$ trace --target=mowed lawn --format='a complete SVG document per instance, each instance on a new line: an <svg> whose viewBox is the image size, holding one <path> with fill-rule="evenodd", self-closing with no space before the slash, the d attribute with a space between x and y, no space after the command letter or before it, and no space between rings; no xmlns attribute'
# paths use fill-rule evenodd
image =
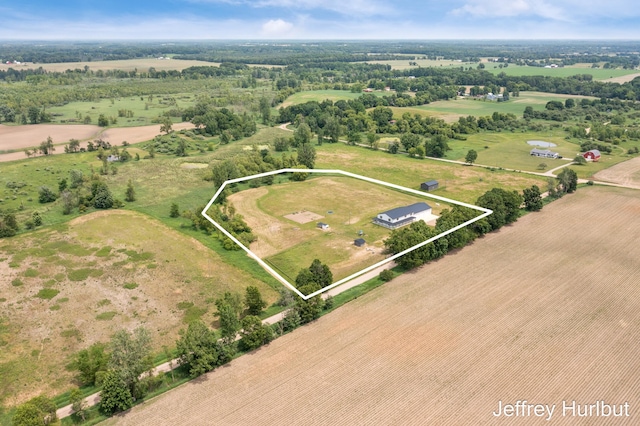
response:
<svg viewBox="0 0 640 426"><path fill-rule="evenodd" d="M507 67L500 68L499 64L489 63L485 63L485 70L495 74L504 73L509 76L534 76L557 77L564 78L576 75L587 74L593 76L593 80L605 80L637 73L637 70L629 69L617 69L591 68L592 64L578 64L570 66L551 68L524 66L513 65L511 64Z"/></svg>
<svg viewBox="0 0 640 426"><path fill-rule="evenodd" d="M300 270L307 267L317 258L330 267L334 275L334 281L343 278L383 259L383 239L390 235L387 229L373 224L372 220L379 212L423 201L434 207L436 215L444 206L435 205L430 199L412 195L350 177L321 175L303 182L292 182L242 191L229 197L230 201L251 227L258 239L250 248L286 278L293 281ZM320 217L305 223L299 223L284 216L301 211L312 212ZM366 247L355 247L353 241L361 236L367 241ZM324 222L330 226L329 230L324 231L316 227L318 222Z"/></svg>
<svg viewBox="0 0 640 426"><path fill-rule="evenodd" d="M361 96L364 92L353 92L341 90L316 90L314 91L304 91L293 94L284 101L281 106L286 107L292 105L300 104L312 101L321 102L328 99L334 102L341 100L348 100L355 99ZM378 96L389 95L391 92L370 92L373 94Z"/></svg>
<svg viewBox="0 0 640 426"><path fill-rule="evenodd" d="M341 424L447 425L546 424L542 417L493 417L500 401L509 405L524 400L532 404L556 404L550 423L559 425L592 424L637 425L640 402L637 372L640 368L636 342L640 341L640 289L637 285L640 227L633 226L640 208L640 195L635 191L612 188L590 187L567 196L453 254L400 277L364 295L319 320L282 337L250 355L234 360L230 367L218 369L104 423L108 425L204 424L214 419L221 424ZM603 400L608 404L629 404L630 417L580 418L562 414L562 403L583 405Z"/></svg>
<svg viewBox="0 0 640 426"><path fill-rule="evenodd" d="M227 291L243 293L247 285L257 286L269 304L277 300L277 292L251 274L227 263L216 253L194 239L184 235L145 215L123 210L99 211L77 218L68 223L3 240L0 244L0 381L0 399L15 405L41 392L52 396L72 388L74 372L64 369L74 353L96 342L108 342L113 333L122 328L147 327L153 336L154 349L160 351L163 345L173 346L186 322L201 317L207 324L215 321L215 299Z"/></svg>

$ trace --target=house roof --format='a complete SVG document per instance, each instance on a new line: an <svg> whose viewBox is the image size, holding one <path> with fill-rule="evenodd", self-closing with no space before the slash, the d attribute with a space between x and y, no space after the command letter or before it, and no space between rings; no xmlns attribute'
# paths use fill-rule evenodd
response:
<svg viewBox="0 0 640 426"><path fill-rule="evenodd" d="M601 155L600 151L596 149L592 149L592 150L587 151L587 153L592 153L596 156L601 156Z"/></svg>
<svg viewBox="0 0 640 426"><path fill-rule="evenodd" d="M416 214L432 208L424 202L420 202L407 206L395 208L380 214L385 214L392 219L398 219L398 218L412 214Z"/></svg>
<svg viewBox="0 0 640 426"><path fill-rule="evenodd" d="M429 186L434 185L438 185L438 181L436 180L432 180L424 182L424 184Z"/></svg>
<svg viewBox="0 0 640 426"><path fill-rule="evenodd" d="M329 225L323 222L319 222L318 221L317 226L321 227L326 226L327 226Z"/></svg>
<svg viewBox="0 0 640 426"><path fill-rule="evenodd" d="M365 244L366 241L364 239L360 238L359 238L355 240L354 239L354 244L360 245Z"/></svg>
<svg viewBox="0 0 640 426"><path fill-rule="evenodd" d="M544 154L558 154L556 153L551 151L547 149L548 150L543 150L535 148L533 148L530 152L531 154L535 153Z"/></svg>

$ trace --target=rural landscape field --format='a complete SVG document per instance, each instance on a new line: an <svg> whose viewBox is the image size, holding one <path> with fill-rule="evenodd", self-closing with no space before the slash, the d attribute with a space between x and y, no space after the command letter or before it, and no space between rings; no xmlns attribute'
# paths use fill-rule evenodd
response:
<svg viewBox="0 0 640 426"><path fill-rule="evenodd" d="M640 48L635 42L532 43L380 41L316 42L85 42L0 43L0 424L13 426L55 424L437 424L637 424L640 407L637 352L640 301L637 216L640 209ZM582 406L608 404L628 414L568 416L562 405L574 401ZM407 188L424 196L335 173L314 174L310 169L340 170ZM373 270L325 292L327 286L366 268ZM518 415L515 409L551 410L555 413ZM406 210L420 201L429 204L430 212ZM234 240L240 241L262 260L249 256Z"/></svg>
<svg viewBox="0 0 640 426"><path fill-rule="evenodd" d="M212 419L225 424L439 424L545 424L545 418L509 419L493 417L500 401L513 404L525 397L531 404L557 404L552 424L636 424L631 418L585 419L562 414L562 401L591 404L601 399L611 404L639 405L636 346L638 339L640 290L635 279L640 272L637 266L639 229L635 224L640 205L640 198L634 190L590 188L553 203L540 212L521 218L516 225L487 236L459 252L400 277L354 301L338 311L232 363L231 368L219 370L106 423L122 425L149 425L161 423L205 424ZM611 215L603 222L593 204L606 205Z"/></svg>

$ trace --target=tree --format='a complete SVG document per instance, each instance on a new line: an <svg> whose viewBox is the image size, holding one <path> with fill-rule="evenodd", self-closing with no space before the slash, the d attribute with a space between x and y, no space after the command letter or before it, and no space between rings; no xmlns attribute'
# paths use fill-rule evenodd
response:
<svg viewBox="0 0 640 426"><path fill-rule="evenodd" d="M73 153L75 153L79 151L80 147L80 141L72 138L73 139L70 139L68 146L68 152Z"/></svg>
<svg viewBox="0 0 640 426"><path fill-rule="evenodd" d="M52 190L47 186L42 185L39 189L39 202L42 203L47 203L55 201L57 198L57 196L53 190Z"/></svg>
<svg viewBox="0 0 640 426"><path fill-rule="evenodd" d="M306 300L302 298L298 298L294 306L294 310L298 313L301 323L308 323L318 318L323 310L324 302L320 294ZM312 282L303 286L299 287L299 291L306 295L310 294L322 288L316 283Z"/></svg>
<svg viewBox="0 0 640 426"><path fill-rule="evenodd" d="M269 100L265 97L264 96L260 98L259 103L259 109L263 124L267 125L271 124L271 106Z"/></svg>
<svg viewBox="0 0 640 426"><path fill-rule="evenodd" d="M56 422L57 418L56 411L56 405L51 399L43 395L36 397L17 407L16 411L12 419L12 425L17 426L24 426L47 425Z"/></svg>
<svg viewBox="0 0 640 426"><path fill-rule="evenodd" d="M249 315L259 315L263 309L267 307L267 302L263 300L260 292L258 288L254 286L247 286L245 293L244 303L247 308Z"/></svg>
<svg viewBox="0 0 640 426"><path fill-rule="evenodd" d="M319 259L314 259L309 268L300 270L296 278L296 287L300 288L313 283L318 284L321 289L329 285L333 282L333 277L330 268L326 265L321 263Z"/></svg>
<svg viewBox="0 0 640 426"><path fill-rule="evenodd" d="M465 158L466 163L470 164L470 165L474 163L477 158L478 155L476 151L472 149L473 150L469 150Z"/></svg>
<svg viewBox="0 0 640 426"><path fill-rule="evenodd" d="M404 146L405 151L409 151L410 148L415 148L422 144L422 140L421 136L416 134L410 133L403 133L400 139L400 143Z"/></svg>
<svg viewBox="0 0 640 426"><path fill-rule="evenodd" d="M392 154L396 154L398 153L400 144L398 140L395 140L390 144L388 148L388 152Z"/></svg>
<svg viewBox="0 0 640 426"><path fill-rule="evenodd" d="M39 212L38 211L34 211L32 214L32 220L35 226L37 227L42 225L42 218Z"/></svg>
<svg viewBox="0 0 640 426"><path fill-rule="evenodd" d="M274 148L276 152L281 152L288 151L289 147L289 141L287 138L281 137L277 137L274 142Z"/></svg>
<svg viewBox="0 0 640 426"><path fill-rule="evenodd" d="M191 377L196 377L207 372L228 361L229 357L227 351L217 340L214 332L207 327L201 320L191 321L186 331L176 343L179 360L179 364L183 366L187 366Z"/></svg>
<svg viewBox="0 0 640 426"><path fill-rule="evenodd" d="M68 183L66 178L64 178L60 180L58 184L58 192L61 193L66 190Z"/></svg>
<svg viewBox="0 0 640 426"><path fill-rule="evenodd" d="M574 158L573 162L578 165L584 165L587 163L586 159L581 155L579 154Z"/></svg>
<svg viewBox="0 0 640 426"><path fill-rule="evenodd" d="M79 388L74 388L70 393L69 397L72 407L72 409L75 415L81 418L82 422L86 420L86 415L87 403L84 398Z"/></svg>
<svg viewBox="0 0 640 426"><path fill-rule="evenodd" d="M275 336L271 327L263 324L261 320L257 316L249 315L242 319L242 325L240 345L241 350L246 351L255 349L273 340Z"/></svg>
<svg viewBox="0 0 640 426"><path fill-rule="evenodd" d="M216 316L219 318L219 329L223 342L227 344L230 344L234 341L241 326L239 317L242 311L242 303L239 295L228 292L225 292L222 298L217 299L215 303L217 308Z"/></svg>
<svg viewBox="0 0 640 426"><path fill-rule="evenodd" d="M132 406L134 401L130 388L123 377L116 370L109 370L105 375L102 384L102 390L100 394L101 398L100 403L100 410L107 415L111 415L117 412L126 410Z"/></svg>
<svg viewBox="0 0 640 426"><path fill-rule="evenodd" d="M538 211L542 209L543 205L540 189L537 185L534 185L530 188L525 188L523 191L523 197L526 210L531 211Z"/></svg>
<svg viewBox="0 0 640 426"><path fill-rule="evenodd" d="M35 406L28 402L18 406L11 420L13 426L35 426L46 425L43 413Z"/></svg>
<svg viewBox="0 0 640 426"><path fill-rule="evenodd" d="M499 188L493 188L478 198L476 205L490 209L494 212L486 218L492 230L498 229L504 225L515 221L519 216L520 205L524 202L522 198L516 191L509 191Z"/></svg>
<svg viewBox="0 0 640 426"><path fill-rule="evenodd" d="M298 126L294 132L293 144L295 148L296 147L306 144L308 144L311 142L312 134L311 130L309 126L306 122L301 122Z"/></svg>
<svg viewBox="0 0 640 426"><path fill-rule="evenodd" d="M9 212L5 212L0 223L0 237L10 237L15 235L19 229L19 225L18 224L14 213Z"/></svg>
<svg viewBox="0 0 640 426"><path fill-rule="evenodd" d="M324 133L329 139L331 143L337 143L339 140L339 138L341 131L339 119L334 116L331 116L327 118L324 129L323 128Z"/></svg>
<svg viewBox="0 0 640 426"><path fill-rule="evenodd" d="M297 152L297 159L298 163L306 166L307 168L312 169L314 168L316 153L314 146L310 143L306 143L299 146Z"/></svg>
<svg viewBox="0 0 640 426"><path fill-rule="evenodd" d="M28 108L27 114L29 118L29 123L31 124L35 124L39 123L40 119L40 111L37 106L32 106Z"/></svg>
<svg viewBox="0 0 640 426"><path fill-rule="evenodd" d="M172 203L170 209L170 217L175 218L179 217L180 216L179 207L177 203Z"/></svg>
<svg viewBox="0 0 640 426"><path fill-rule="evenodd" d="M76 205L76 198L72 192L68 190L64 190L60 195L60 197L62 201L63 210L63 214L66 215L70 214L73 209Z"/></svg>
<svg viewBox="0 0 640 426"><path fill-rule="evenodd" d="M112 208L114 204L114 200L112 195L106 183L99 181L94 181L92 185L92 192L94 207L100 209L107 209Z"/></svg>
<svg viewBox="0 0 640 426"><path fill-rule="evenodd" d="M111 354L109 359L108 366L109 370L115 372L119 378L125 383L129 390L132 396L140 375L144 372L150 370L154 364L151 355L151 337L149 331L143 327L138 327L131 333L126 330L120 330L114 334L109 345Z"/></svg>
<svg viewBox="0 0 640 426"><path fill-rule="evenodd" d="M125 195L125 201L130 202L132 202L136 200L135 191L131 178L130 180L129 178Z"/></svg>
<svg viewBox="0 0 640 426"><path fill-rule="evenodd" d="M578 179L576 172L572 169L564 168L557 176L559 181L562 192L567 193L573 193L577 189L577 185Z"/></svg>
<svg viewBox="0 0 640 426"><path fill-rule="evenodd" d="M108 118L106 118L104 114L100 114L98 118L98 126L102 127L106 127L109 125L109 121Z"/></svg>
<svg viewBox="0 0 640 426"><path fill-rule="evenodd" d="M82 384L95 385L97 381L98 372L106 372L109 360L109 355L106 351L106 346L102 343L97 342L86 349L84 349L78 352L75 357L74 364L75 368L79 371L79 379Z"/></svg>
<svg viewBox="0 0 640 426"><path fill-rule="evenodd" d="M171 117L164 116L161 122L160 132L168 134L172 132L172 124L173 124L170 118Z"/></svg>

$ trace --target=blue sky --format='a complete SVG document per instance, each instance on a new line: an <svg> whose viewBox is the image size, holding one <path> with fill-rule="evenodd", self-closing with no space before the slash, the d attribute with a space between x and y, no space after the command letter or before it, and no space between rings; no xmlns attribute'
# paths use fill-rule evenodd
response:
<svg viewBox="0 0 640 426"><path fill-rule="evenodd" d="M67 0L59 1L27 0L17 1L0 0L0 40L200 39L507 39L625 39L640 40L640 11L635 0L397 0L103 0Z"/></svg>

